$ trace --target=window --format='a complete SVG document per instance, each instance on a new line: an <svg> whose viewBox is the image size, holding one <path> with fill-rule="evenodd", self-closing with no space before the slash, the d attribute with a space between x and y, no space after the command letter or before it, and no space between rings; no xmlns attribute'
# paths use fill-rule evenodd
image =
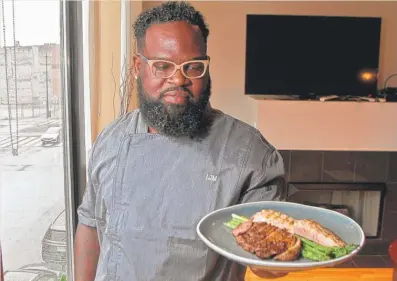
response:
<svg viewBox="0 0 397 281"><path fill-rule="evenodd" d="M84 134L80 131L84 126L84 112L75 110L76 105L84 104L81 91L83 80L75 77L83 76L78 68L81 62L69 55L73 47L73 54L82 53L82 45L79 30L81 30L81 1L20 1L0 0L0 169L0 215L1 227L0 232L5 280L36 280L41 281L72 280L72 235L75 223L74 206L75 191L71 186L82 182L84 172L71 172L71 166L85 166L85 154L79 151L85 149ZM81 141L76 149L74 139ZM69 71L72 64L74 72Z"/></svg>

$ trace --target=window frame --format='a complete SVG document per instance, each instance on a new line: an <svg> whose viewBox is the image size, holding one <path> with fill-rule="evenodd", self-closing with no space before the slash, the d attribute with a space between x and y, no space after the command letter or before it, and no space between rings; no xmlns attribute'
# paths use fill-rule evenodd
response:
<svg viewBox="0 0 397 281"><path fill-rule="evenodd" d="M90 81L84 81L90 78L83 74L85 65L84 54L83 33L83 12L82 1L73 1L61 0L60 10L61 30L61 80L63 87L62 103L63 129L64 144L63 148L64 162L65 207L68 253L68 260L67 269L68 281L74 281L74 237L78 221L76 210L82 200L86 184L87 156L87 148L86 141L92 141L86 139L91 133L90 128L91 124L85 124L87 120L86 115L90 115L89 108L89 96L84 85Z"/></svg>

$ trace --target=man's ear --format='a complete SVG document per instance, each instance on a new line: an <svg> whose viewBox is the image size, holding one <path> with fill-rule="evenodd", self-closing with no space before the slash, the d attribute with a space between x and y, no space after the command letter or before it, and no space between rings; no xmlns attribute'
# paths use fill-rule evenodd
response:
<svg viewBox="0 0 397 281"><path fill-rule="evenodd" d="M140 72L141 62L140 58L135 54L133 56L133 75L136 80Z"/></svg>

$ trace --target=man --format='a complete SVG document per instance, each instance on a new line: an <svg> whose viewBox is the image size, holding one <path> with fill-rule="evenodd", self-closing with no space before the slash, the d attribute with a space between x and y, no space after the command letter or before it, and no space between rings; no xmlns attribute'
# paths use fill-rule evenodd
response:
<svg viewBox="0 0 397 281"><path fill-rule="evenodd" d="M79 223L76 235L75 254L75 267L76 281L107 280L134 281L187 281L192 280L221 281L244 280L245 268L230 261L208 249L197 236L195 230L198 221L205 215L214 210L239 203L264 200L282 200L284 193L284 173L283 162L278 152L257 130L211 107L209 102L211 91L210 60L207 54L207 40L209 32L201 14L185 2L168 2L140 15L134 26L137 43L137 52L134 58L134 70L140 105L138 109L116 120L101 132L93 147L88 170L88 183L82 204L78 209ZM254 271L259 275L265 274L260 271Z"/></svg>

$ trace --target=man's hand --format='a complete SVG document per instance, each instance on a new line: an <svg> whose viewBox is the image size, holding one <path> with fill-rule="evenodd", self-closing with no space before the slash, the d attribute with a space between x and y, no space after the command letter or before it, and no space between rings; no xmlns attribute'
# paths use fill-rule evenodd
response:
<svg viewBox="0 0 397 281"><path fill-rule="evenodd" d="M259 277L267 279L274 279L283 277L287 275L289 273L287 272L283 272L269 271L265 269L258 267L250 267L250 269L253 273Z"/></svg>

